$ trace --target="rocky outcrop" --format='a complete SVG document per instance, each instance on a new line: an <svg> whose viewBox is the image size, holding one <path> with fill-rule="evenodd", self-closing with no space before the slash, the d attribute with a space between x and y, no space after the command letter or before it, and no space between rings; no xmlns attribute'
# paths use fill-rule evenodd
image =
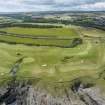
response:
<svg viewBox="0 0 105 105"><path fill-rule="evenodd" d="M86 105L105 105L105 101L102 97L100 93L101 93L99 88L89 88L87 89L79 89L78 94L79 92L79 96L82 97L80 99L84 101Z"/></svg>
<svg viewBox="0 0 105 105"><path fill-rule="evenodd" d="M73 100L69 99L72 97L69 97L69 98L65 95L61 97L55 96L53 96L46 91L38 88L36 88L38 87L34 88L30 85L26 83L16 83L12 84L5 89L3 87L1 90L2 93L0 95L0 105L75 105L73 104L78 105L77 102L78 104L78 100L73 102ZM80 101L79 103L82 103L79 105L84 105L83 102Z"/></svg>
<svg viewBox="0 0 105 105"><path fill-rule="evenodd" d="M91 88L83 89L81 86L78 90L77 93L73 93L73 91L71 95L71 92L67 90L65 90L65 94L62 96L54 96L47 92L46 90L38 88L39 87L34 87L33 89L33 87L29 81L19 82L15 82L17 81L13 82L6 87L5 88L1 88L0 91L0 105L105 105L105 100L101 97L99 88Z"/></svg>

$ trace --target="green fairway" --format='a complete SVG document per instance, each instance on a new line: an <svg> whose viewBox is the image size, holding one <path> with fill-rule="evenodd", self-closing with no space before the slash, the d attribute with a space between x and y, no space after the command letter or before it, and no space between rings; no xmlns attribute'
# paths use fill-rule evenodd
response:
<svg viewBox="0 0 105 105"><path fill-rule="evenodd" d="M1 34L0 37L0 41L3 42L18 44L32 45L41 46L48 46L63 47L70 47L72 45L73 39L74 38L78 38L80 37L76 30L73 28L55 28L57 29L53 28L49 29L33 28L22 28L14 27L16 28L11 27L13 28L5 28L0 30L2 32L6 32L8 33Z"/></svg>
<svg viewBox="0 0 105 105"><path fill-rule="evenodd" d="M8 32L16 34L25 34L39 36L47 36L51 37L49 36L62 37L68 37L72 38L73 36L73 38L78 36L78 35L74 28L44 28L46 29L40 28L25 28L13 27L9 27L11 28L6 28L0 29L2 31Z"/></svg>
<svg viewBox="0 0 105 105"><path fill-rule="evenodd" d="M5 41L3 42L11 43L22 44L29 45L42 46L62 46L60 47L65 46L70 46L70 45L72 42L72 40L65 40L61 39L63 40L59 40L53 39L54 40L42 39L35 39L37 40L33 39L25 38L20 38L9 36L1 36L0 39L0 41Z"/></svg>

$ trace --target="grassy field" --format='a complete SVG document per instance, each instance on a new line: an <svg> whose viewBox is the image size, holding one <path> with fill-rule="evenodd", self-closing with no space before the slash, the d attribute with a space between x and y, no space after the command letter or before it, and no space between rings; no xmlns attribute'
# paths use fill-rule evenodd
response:
<svg viewBox="0 0 105 105"><path fill-rule="evenodd" d="M44 28L46 29L40 28L25 28L13 27L9 27L11 28L6 28L0 29L2 31L8 32L16 34L25 34L39 36L47 36L51 37L49 36L62 37L68 37L72 38L73 36L73 38L78 36L77 33L74 28Z"/></svg>
<svg viewBox="0 0 105 105"><path fill-rule="evenodd" d="M27 45L25 44L30 45L43 46L62 46L60 47L65 46L70 46L70 45L72 42L72 40L65 40L61 39L63 40L59 40L53 39L54 40L42 39L35 39L37 40L33 39L25 38L20 38L9 36L1 36L0 39L2 41L4 41L8 43L14 43L19 44L23 44Z"/></svg>
<svg viewBox="0 0 105 105"><path fill-rule="evenodd" d="M55 28L57 29L53 28L48 29L36 28L23 28L13 27L15 28L11 27L13 28L4 28L0 30L1 31L7 32L8 33L12 33L13 35L6 36L4 35L0 35L0 41L8 42L9 43L24 44L30 45L45 46L70 46L72 44L72 40L70 39L74 38L78 38L80 37L78 33L77 35L77 31L73 28ZM15 34L18 34L18 36L22 36L26 35L31 37L30 38L28 37L23 38L21 37L16 37ZM34 39L38 37L42 37L43 38ZM60 38L62 39L59 39Z"/></svg>
<svg viewBox="0 0 105 105"><path fill-rule="evenodd" d="M82 31L84 35L95 37L105 37L105 31L94 28L82 28Z"/></svg>
<svg viewBox="0 0 105 105"><path fill-rule="evenodd" d="M85 38L83 44L80 45L73 48L67 48L47 47L43 47L27 46L18 44L16 45L12 45L4 43L0 43L0 78L6 78L6 80L11 77L9 73L12 67L17 60L22 57L25 57L18 72L17 73L17 79L21 80L28 79L34 79L33 84L37 84L42 86L46 88L53 93L53 91L54 87L58 86L59 87L66 86L70 87L70 82L68 81L71 81L77 78L81 78L82 76L82 80L95 82L97 86L99 86L104 89L105 89L105 84L103 79L102 78L97 80L98 77L100 72L104 69L105 59L105 43L101 43L100 39L97 44L93 41ZM35 30L34 29L30 29L26 31L25 30L27 29L13 28L10 28L6 29L2 29L2 30L10 32L17 33L21 34L21 32L26 33L35 35L46 35L50 34L50 30L49 33L47 30L47 33L44 29L40 29L44 31L39 31L38 33L39 29ZM69 28L66 29L66 31L62 31L62 29L57 29L59 30L54 31L52 35L60 35L61 33L61 36L70 35L73 37L78 36L77 32L73 35ZM6 36L2 37L1 35L0 39L5 38L2 40L11 40L22 41L19 39L14 39ZM87 34L87 33L82 27L81 30L82 34ZM105 35L100 30L96 30L97 33L101 35L101 34ZM54 43L59 43L66 44L64 42L51 42ZM92 29L89 31L90 35L89 33L90 36L93 31ZM1 84L4 80L0 79ZM41 41L40 42L40 43L44 43L46 42ZM34 32L37 32L37 33L34 34ZM59 82L63 82L63 84L61 83Z"/></svg>

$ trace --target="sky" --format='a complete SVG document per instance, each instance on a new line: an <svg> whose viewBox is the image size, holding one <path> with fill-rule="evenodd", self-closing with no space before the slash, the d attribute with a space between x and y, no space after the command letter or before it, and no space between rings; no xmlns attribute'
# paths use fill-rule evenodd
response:
<svg viewBox="0 0 105 105"><path fill-rule="evenodd" d="M105 0L0 0L0 12L22 12L37 11L104 11L105 9Z"/></svg>

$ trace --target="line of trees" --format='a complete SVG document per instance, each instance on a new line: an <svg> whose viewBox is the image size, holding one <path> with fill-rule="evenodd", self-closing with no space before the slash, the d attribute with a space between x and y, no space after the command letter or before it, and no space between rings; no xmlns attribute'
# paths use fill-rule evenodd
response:
<svg viewBox="0 0 105 105"><path fill-rule="evenodd" d="M44 25L32 24L20 23L22 24L18 23L3 23L5 24L0 24L0 28L9 27L18 27L31 28L62 28L62 26L52 25Z"/></svg>

